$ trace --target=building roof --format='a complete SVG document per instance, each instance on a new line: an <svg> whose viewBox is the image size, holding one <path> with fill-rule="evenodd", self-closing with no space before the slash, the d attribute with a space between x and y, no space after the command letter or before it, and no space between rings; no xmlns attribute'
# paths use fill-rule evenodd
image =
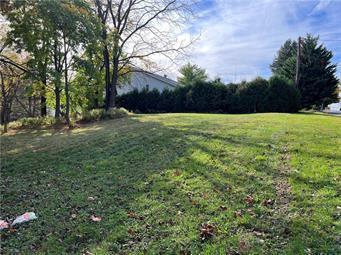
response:
<svg viewBox="0 0 341 255"><path fill-rule="evenodd" d="M171 79L170 79L167 77L152 73L148 72L145 72L145 74L153 78L161 81L168 84L169 85L173 87L176 87L177 86L177 82Z"/></svg>
<svg viewBox="0 0 341 255"><path fill-rule="evenodd" d="M177 82L171 79L166 76L163 76L158 74L143 70L144 69L134 67L133 70L134 70L133 72L137 73L139 72L151 77L165 83L170 86L172 87L176 87L177 86Z"/></svg>

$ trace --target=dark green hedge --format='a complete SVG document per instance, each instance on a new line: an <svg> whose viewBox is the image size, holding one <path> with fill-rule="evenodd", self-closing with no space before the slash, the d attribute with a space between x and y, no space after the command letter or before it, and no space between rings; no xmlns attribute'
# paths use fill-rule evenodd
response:
<svg viewBox="0 0 341 255"><path fill-rule="evenodd" d="M117 98L118 107L123 107L131 111L145 113L172 112L188 112L211 113L244 113L267 112L297 112L299 108L300 99L298 90L286 79L279 77L273 77L268 81L261 78L257 78L250 82L244 82L240 84L232 84L226 85L218 81L206 82L199 82L190 86L178 87L171 91L167 89L160 93L157 89L149 91L146 89L139 91L135 90L126 94L122 95Z"/></svg>

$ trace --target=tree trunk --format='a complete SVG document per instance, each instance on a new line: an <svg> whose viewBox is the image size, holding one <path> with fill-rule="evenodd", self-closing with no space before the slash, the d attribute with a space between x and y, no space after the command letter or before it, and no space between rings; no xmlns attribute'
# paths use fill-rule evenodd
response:
<svg viewBox="0 0 341 255"><path fill-rule="evenodd" d="M101 1L97 0L95 1L95 5L97 8L97 15L100 20L101 20L102 25L101 36L103 45L104 43L103 52L103 58L105 70L105 108L107 111L110 107L111 89L110 64L110 56L108 48L106 44L107 44L107 36L106 21L108 9L105 11L102 10L102 5Z"/></svg>
<svg viewBox="0 0 341 255"><path fill-rule="evenodd" d="M4 133L7 133L8 129L8 124L10 120L10 110L8 105L7 105L5 110L4 113L5 113L4 120Z"/></svg>
<svg viewBox="0 0 341 255"><path fill-rule="evenodd" d="M46 97L45 93L46 95L47 80L46 73L45 76L43 80L43 87L41 92L40 103L41 116L45 116L47 115L47 111L46 100L47 102L45 95Z"/></svg>
<svg viewBox="0 0 341 255"><path fill-rule="evenodd" d="M61 114L61 105L60 101L61 85L61 78L63 74L62 73L63 63L61 62L60 53L60 49L58 46L58 41L59 40L55 39L54 44L54 56L53 54L54 60L54 66L56 75L55 78L55 86L54 90L55 94L55 119L59 119ZM58 36L59 35L55 35L57 39Z"/></svg>
<svg viewBox="0 0 341 255"><path fill-rule="evenodd" d="M103 52L104 63L105 69L105 86L106 90L105 99L105 108L107 111L110 107L111 89L111 84L110 69L110 65L109 52L107 46L105 46Z"/></svg>
<svg viewBox="0 0 341 255"><path fill-rule="evenodd" d="M0 123L2 126L5 122L5 115L4 108L2 105L0 115Z"/></svg>
<svg viewBox="0 0 341 255"><path fill-rule="evenodd" d="M119 76L118 73L119 66L118 63L119 63L118 58L115 58L113 63L113 67L112 80L110 88L111 91L110 98L109 102L110 104L109 108L114 108L116 105L117 86Z"/></svg>
<svg viewBox="0 0 341 255"><path fill-rule="evenodd" d="M36 107L36 98L37 97L33 96L33 106L32 113L32 117L35 117Z"/></svg>
<svg viewBox="0 0 341 255"><path fill-rule="evenodd" d="M60 117L60 91L59 86L56 86L55 91L55 119L59 119Z"/></svg>
<svg viewBox="0 0 341 255"><path fill-rule="evenodd" d="M65 87L66 105L66 113L65 111L66 122L69 127L71 126L70 119L70 97L69 92L68 75L67 58L67 52L66 41L65 34L63 38L64 44L64 65L65 63L64 69Z"/></svg>
<svg viewBox="0 0 341 255"><path fill-rule="evenodd" d="M46 98L46 97L42 95L40 98L41 116L46 116L47 114ZM45 93L45 88L44 88L42 93Z"/></svg>
<svg viewBox="0 0 341 255"><path fill-rule="evenodd" d="M10 106L8 100L8 95L5 95L5 97L2 105L1 120L4 127L3 133L4 132L5 134L8 130L8 125L10 118Z"/></svg>
<svg viewBox="0 0 341 255"><path fill-rule="evenodd" d="M94 104L94 108L97 109L99 108L99 99L98 101L99 93L98 88L96 88L95 95Z"/></svg>
<svg viewBox="0 0 341 255"><path fill-rule="evenodd" d="M4 122L4 127L3 132L6 133L8 132L8 123L6 122Z"/></svg>

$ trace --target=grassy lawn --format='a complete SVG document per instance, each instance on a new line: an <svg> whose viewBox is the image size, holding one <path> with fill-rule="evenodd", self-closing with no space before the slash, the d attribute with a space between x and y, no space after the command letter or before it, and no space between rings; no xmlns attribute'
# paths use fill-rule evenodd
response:
<svg viewBox="0 0 341 255"><path fill-rule="evenodd" d="M161 114L157 115L143 115L86 125L71 131L61 130L22 131L1 136L1 219L11 219L27 211L35 211L38 219L1 232L1 254L32 253L47 254L236 254L340 254L340 225L341 127L341 117L307 114L261 114L247 115ZM207 235L201 230L204 223L209 223L214 236ZM89 218L93 215L101 217L101 222L94 222Z"/></svg>

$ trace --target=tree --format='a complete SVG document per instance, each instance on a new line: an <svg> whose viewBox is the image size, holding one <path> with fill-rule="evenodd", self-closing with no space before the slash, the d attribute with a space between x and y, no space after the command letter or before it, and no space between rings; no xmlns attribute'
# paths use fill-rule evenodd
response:
<svg viewBox="0 0 341 255"><path fill-rule="evenodd" d="M100 22L101 27L99 28L101 29L100 34L101 42L102 46L103 62L105 73L105 106L106 110L108 110L110 106L110 99L112 92L111 80L110 57L109 49L110 45L108 39L108 28L107 23L109 23L108 21L109 7L110 1L106 0L92 0L95 7L94 10L95 14L98 18Z"/></svg>
<svg viewBox="0 0 341 255"><path fill-rule="evenodd" d="M26 71L16 63L12 63L9 61L2 61L3 57L7 56L13 59L18 60L18 55L14 52L7 49L5 53L2 49L1 52L2 57L0 60L0 88L1 110L1 122L4 126L4 132L7 133L7 126L10 120L10 116L12 107L12 104L18 90L22 83L22 76Z"/></svg>
<svg viewBox="0 0 341 255"><path fill-rule="evenodd" d="M52 24L54 24L55 32L61 38L60 42L63 54L64 72L64 86L66 102L65 109L65 117L67 125L70 126L70 92L69 73L69 69L73 66L75 57L82 45L86 44L91 37L92 32L93 32L89 18L91 18L89 7L85 2L76 0L68 1L49 0L46 4L54 9L51 11L49 16Z"/></svg>
<svg viewBox="0 0 341 255"><path fill-rule="evenodd" d="M266 98L266 107L268 112L288 112L290 113L299 111L300 101L300 94L298 90L294 87L293 82L287 79L280 76L274 76L269 79L269 87L268 92Z"/></svg>
<svg viewBox="0 0 341 255"><path fill-rule="evenodd" d="M333 56L332 52L326 49L322 44L318 45L319 38L308 35L304 40L302 47L301 67L298 88L301 94L301 103L303 108L319 107L323 109L325 105L338 101L337 87L338 81L336 77L336 65L331 62Z"/></svg>
<svg viewBox="0 0 341 255"><path fill-rule="evenodd" d="M10 30L8 34L10 44L15 46L19 52L25 52L31 54L27 64L28 68L34 71L28 73L31 77L40 82L40 94L41 100L40 104L41 110L41 116L45 116L47 114L46 99L46 93L48 78L49 53L51 44L51 36L54 33L45 21L44 16L39 12L41 1L27 0L23 1L17 0L12 3L9 11L5 13L10 23Z"/></svg>
<svg viewBox="0 0 341 255"><path fill-rule="evenodd" d="M106 71L106 84L110 78L110 84L106 91L106 110L115 106L116 90L120 76L123 76L137 69L125 67L132 67L150 63L151 57L155 55L162 55L171 59L176 58L173 55L183 54L184 49L190 44L177 40L177 34L186 17L183 13L190 11L190 1L186 0L152 0L148 1L130 0L93 0L94 5L96 6L95 11L102 24L103 57ZM126 72L120 72L126 68Z"/></svg>
<svg viewBox="0 0 341 255"><path fill-rule="evenodd" d="M270 66L271 70L273 74L286 77L291 80L295 80L296 66L296 58L297 46L297 42L290 39L288 39L281 47L276 56L273 62Z"/></svg>
<svg viewBox="0 0 341 255"><path fill-rule="evenodd" d="M258 77L251 82L247 82L239 86L238 91L240 110L241 111L245 113L251 113L264 112L266 107L266 103L265 100L267 95L268 89L268 81L260 77Z"/></svg>
<svg viewBox="0 0 341 255"><path fill-rule="evenodd" d="M105 78L103 70L103 66L102 49L99 43L95 42L88 45L85 50L81 57L77 57L75 61L75 67L77 71L73 80L73 87L71 95L71 98L73 102L73 107L76 108L87 111L98 108L103 107L104 103L103 96L105 89Z"/></svg>
<svg viewBox="0 0 341 255"><path fill-rule="evenodd" d="M61 99L63 88L63 75L64 77L65 107L65 117L68 124L70 123L70 95L69 91L70 79L69 69L73 67L76 56L81 54L89 41L95 40L97 33L97 20L93 15L88 4L85 0L18 0L13 3L10 11L7 15L10 22L11 29L9 33L11 42L18 50L30 54L30 59L27 64L33 74L32 78L40 81L41 85L42 103L42 115L46 115L46 101L47 89L52 89L55 96L55 117L59 119L61 112Z"/></svg>
<svg viewBox="0 0 341 255"><path fill-rule="evenodd" d="M337 86L338 80L336 77L336 66L331 61L333 56L332 52L326 49L326 47L318 43L319 38L308 34L305 38L302 39L301 48L301 55L300 74L298 86L301 96L301 106L304 108L310 108L318 106L322 108L327 104L337 101ZM281 48L271 67L274 74L282 76L292 81L295 79L296 67L296 54L297 42L295 42L288 40Z"/></svg>
<svg viewBox="0 0 341 255"><path fill-rule="evenodd" d="M179 77L178 78L178 83L183 86L193 85L194 84L198 82L203 82L207 81L208 77L205 70L201 68L194 64L187 63L187 64L180 68L179 73L180 71L181 76Z"/></svg>

